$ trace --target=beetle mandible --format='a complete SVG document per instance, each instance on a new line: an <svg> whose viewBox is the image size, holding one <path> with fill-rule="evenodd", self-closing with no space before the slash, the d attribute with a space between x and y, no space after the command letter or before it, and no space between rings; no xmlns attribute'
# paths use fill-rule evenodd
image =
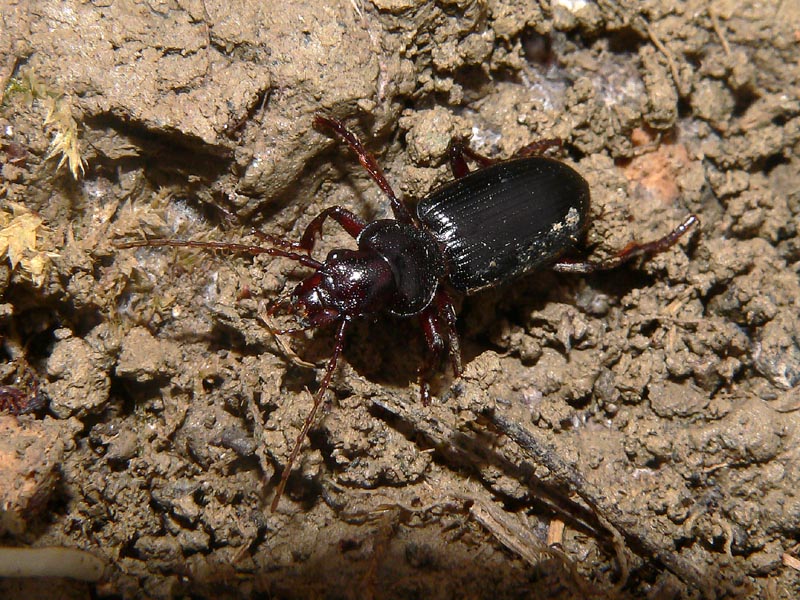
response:
<svg viewBox="0 0 800 600"><path fill-rule="evenodd" d="M368 222L339 205L327 208L310 221L298 242L253 231L268 247L232 243L158 239L119 243L120 248L155 246L191 247L288 258L314 271L294 288L288 303L273 303L270 313L283 306L297 319L299 327L274 331L280 335L336 324L335 344L309 412L284 467L270 510L275 511L292 469L329 386L350 324L356 319L385 313L419 320L429 354L418 372L421 398L426 406L430 401L429 381L446 353L456 377L462 372L455 311L448 288L467 294L498 285L545 265L559 272L586 273L614 268L638 256L660 253L675 244L699 219L691 214L668 235L647 243L632 243L604 261L557 261L581 239L587 227L590 194L587 182L571 167L542 153L551 146L560 144L560 140L546 140L526 146L508 160L496 161L475 152L462 139L451 142L448 155L455 179L431 192L418 203L415 211L397 197L374 157L340 120L318 114L313 121L314 127L345 142L389 200L394 218ZM321 262L310 256L326 220L330 218L355 239L357 249L335 249ZM467 160L475 161L481 168L471 172Z"/></svg>

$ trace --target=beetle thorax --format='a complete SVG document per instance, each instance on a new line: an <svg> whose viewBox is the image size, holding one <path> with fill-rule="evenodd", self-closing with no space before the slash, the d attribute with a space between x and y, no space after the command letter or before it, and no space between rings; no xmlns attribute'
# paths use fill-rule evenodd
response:
<svg viewBox="0 0 800 600"><path fill-rule="evenodd" d="M418 314L432 302L444 272L443 258L438 246L428 233L413 226L394 220L379 220L371 223L364 229L358 238L359 248L365 251L371 251L379 255L390 269L394 282L394 294L387 306L389 312L399 316L410 316Z"/></svg>

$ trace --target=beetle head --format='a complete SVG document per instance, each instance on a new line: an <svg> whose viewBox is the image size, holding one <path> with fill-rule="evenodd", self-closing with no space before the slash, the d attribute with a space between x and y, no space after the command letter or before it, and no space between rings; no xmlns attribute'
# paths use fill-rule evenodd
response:
<svg viewBox="0 0 800 600"><path fill-rule="evenodd" d="M324 286L326 280L320 270L301 282L292 293L292 311L297 315L298 319L303 326L316 328L338 320L340 313L336 308L330 305L327 292Z"/></svg>
<svg viewBox="0 0 800 600"><path fill-rule="evenodd" d="M318 327L341 319L373 314L386 310L387 305L395 290L395 285L390 266L379 256L372 251L337 250L330 252L321 268L300 283L292 293L292 302L293 310L303 325L309 327Z"/></svg>

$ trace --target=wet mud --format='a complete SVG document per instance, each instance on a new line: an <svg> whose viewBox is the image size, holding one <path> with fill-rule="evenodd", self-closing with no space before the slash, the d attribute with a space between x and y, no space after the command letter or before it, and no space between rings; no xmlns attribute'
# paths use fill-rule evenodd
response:
<svg viewBox="0 0 800 600"><path fill-rule="evenodd" d="M9 577L0 564L0 597L25 598L54 591L69 598L795 598L799 595L800 383L800 10L795 2L550 2L389 0L291 3L240 1L101 3L4 0L0 41L0 251L0 383L28 393L34 377L48 404L27 414L0 413L0 547L69 548L71 564L101 564L60 579ZM370 220L391 217L388 202L346 148L311 128L317 112L344 119L376 156L397 193L412 203L450 178L447 143L458 135L486 155L501 158L538 139L562 138L564 159L586 178L592 190L591 223L580 256L606 257L630 243L663 236L692 212L702 223L668 252L609 272L581 276L539 271L503 287L457 300L465 374L436 379L432 406L422 407L416 377L424 346L416 321L386 318L354 325L328 395L276 513L268 507L332 348L333 330L275 340L261 319L267 302L286 295L307 271L286 260L171 248L120 249L113 243L145 237L259 244L250 228L297 240L314 214L338 204ZM316 255L353 244L345 232L327 225Z"/></svg>

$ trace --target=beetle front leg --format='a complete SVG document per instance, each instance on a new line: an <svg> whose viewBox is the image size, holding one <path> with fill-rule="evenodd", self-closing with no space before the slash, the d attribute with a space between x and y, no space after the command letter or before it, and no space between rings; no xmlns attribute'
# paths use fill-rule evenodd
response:
<svg viewBox="0 0 800 600"><path fill-rule="evenodd" d="M690 214L682 223L666 236L647 243L639 243L633 242L617 253L602 261L564 261L553 264L552 269L558 272L577 273L585 274L597 271L613 269L639 256L657 254L666 250L672 246L693 226L700 222L696 215Z"/></svg>
<svg viewBox="0 0 800 600"><path fill-rule="evenodd" d="M306 227L300 241L297 242L274 236L253 229L253 234L271 244L296 251L303 251L309 254L313 251L317 238L320 237L322 227L326 219L330 218L336 222L350 235L355 239L366 226L365 221L350 211L340 206L334 206L326 209L317 215Z"/></svg>
<svg viewBox="0 0 800 600"><path fill-rule="evenodd" d="M299 244L304 249L310 253L313 249L315 243L318 236L321 236L321 229L325 219L329 217L339 224L350 236L356 239L366 226L366 222L355 214L339 206L333 206L325 210L314 218L306 228Z"/></svg>

